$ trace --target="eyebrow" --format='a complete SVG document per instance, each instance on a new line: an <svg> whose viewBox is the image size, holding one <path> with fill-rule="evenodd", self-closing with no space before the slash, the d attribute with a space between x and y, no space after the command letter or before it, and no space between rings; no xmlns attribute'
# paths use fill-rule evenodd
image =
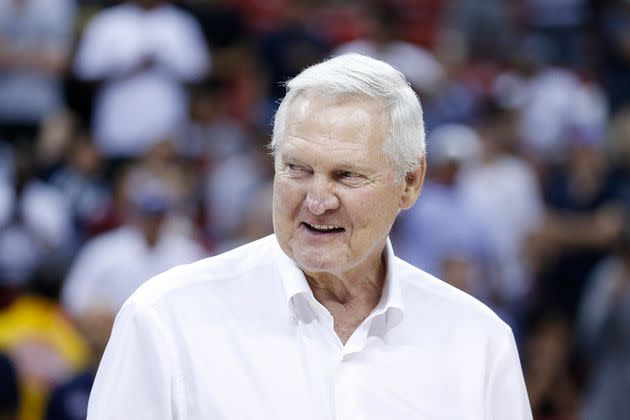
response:
<svg viewBox="0 0 630 420"><path fill-rule="evenodd" d="M336 170L346 170L352 172L358 172L363 173L371 171L368 167L359 163L351 161L343 161L336 165ZM310 167L310 165L298 158L294 156L288 152L284 152L280 154L280 158L282 162L292 162L301 165Z"/></svg>
<svg viewBox="0 0 630 420"><path fill-rule="evenodd" d="M299 164L305 165L307 164L300 159L299 159L288 153L281 153L280 155L280 159L284 162L288 161L295 162Z"/></svg>

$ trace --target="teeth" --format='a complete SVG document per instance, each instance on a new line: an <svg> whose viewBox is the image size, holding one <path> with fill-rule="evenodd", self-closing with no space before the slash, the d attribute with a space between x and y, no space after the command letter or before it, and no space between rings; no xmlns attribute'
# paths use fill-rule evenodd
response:
<svg viewBox="0 0 630 420"><path fill-rule="evenodd" d="M330 225L324 225L308 224L312 227L319 230L329 230L338 229L341 227Z"/></svg>

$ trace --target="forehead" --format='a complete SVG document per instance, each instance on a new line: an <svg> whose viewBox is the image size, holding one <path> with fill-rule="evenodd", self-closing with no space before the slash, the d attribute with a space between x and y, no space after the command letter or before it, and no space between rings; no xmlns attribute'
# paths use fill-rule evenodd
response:
<svg viewBox="0 0 630 420"><path fill-rule="evenodd" d="M321 152L332 153L343 152L359 153L374 158L383 154L382 148L387 128L387 114L381 104L371 99L346 96L317 95L313 93L304 93L294 99L287 111L286 123L284 133L280 146L280 154L292 151L313 148Z"/></svg>

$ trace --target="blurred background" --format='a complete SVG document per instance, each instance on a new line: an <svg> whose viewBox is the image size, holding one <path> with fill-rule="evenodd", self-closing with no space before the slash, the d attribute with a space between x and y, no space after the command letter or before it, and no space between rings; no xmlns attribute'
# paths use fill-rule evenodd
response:
<svg viewBox="0 0 630 420"><path fill-rule="evenodd" d="M0 419L84 419L90 387L117 309L144 280L171 267L218 253L271 233L271 159L265 147L270 138L272 117L285 90L281 83L307 66L332 55L355 51L385 60L403 72L422 100L428 134L429 172L418 204L400 216L391 239L398 255L486 302L514 329L536 420L630 419L630 83L630 0L190 0L186 1L0 0Z"/></svg>

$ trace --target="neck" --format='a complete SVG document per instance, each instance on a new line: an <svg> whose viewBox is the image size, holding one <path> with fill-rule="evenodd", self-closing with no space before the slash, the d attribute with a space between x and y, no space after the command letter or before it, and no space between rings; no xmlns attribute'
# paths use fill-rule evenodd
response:
<svg viewBox="0 0 630 420"><path fill-rule="evenodd" d="M369 315L377 305L381 297L386 274L386 261L383 252L359 270L355 270L351 273L340 275L329 273L305 273L307 281L316 299L329 311L333 318L335 332L344 346L356 329Z"/></svg>
<svg viewBox="0 0 630 420"><path fill-rule="evenodd" d="M386 271L385 255L383 251L380 255L355 270L345 273L305 273L307 281L316 299L326 307L328 303L344 305L345 307L357 305L364 306L370 306L370 310L376 306L380 298L384 284Z"/></svg>

